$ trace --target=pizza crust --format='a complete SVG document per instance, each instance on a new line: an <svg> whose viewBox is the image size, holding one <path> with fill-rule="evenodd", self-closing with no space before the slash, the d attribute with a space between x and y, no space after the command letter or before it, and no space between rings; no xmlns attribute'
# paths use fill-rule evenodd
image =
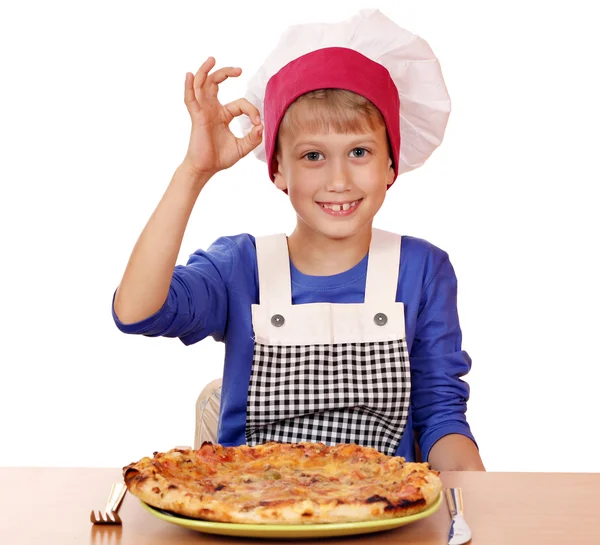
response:
<svg viewBox="0 0 600 545"><path fill-rule="evenodd" d="M174 449L165 453L157 453L123 468L125 482L130 492L149 505L191 518L223 522L258 524L313 524L378 520L407 516L425 510L437 500L442 488L438 472L431 470L428 463L409 463L400 457L387 456L371 448L345 444L329 447L319 443L303 443L293 444L271 443L255 446L226 447L206 443L198 450Z"/></svg>

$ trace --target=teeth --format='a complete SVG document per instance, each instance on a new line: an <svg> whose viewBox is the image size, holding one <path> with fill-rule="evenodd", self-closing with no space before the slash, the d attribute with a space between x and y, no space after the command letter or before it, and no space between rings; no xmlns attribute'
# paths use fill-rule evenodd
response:
<svg viewBox="0 0 600 545"><path fill-rule="evenodd" d="M335 204L322 204L321 206L332 210L338 212L342 210L346 211L355 206L358 204L358 200L350 203L344 203L343 205Z"/></svg>

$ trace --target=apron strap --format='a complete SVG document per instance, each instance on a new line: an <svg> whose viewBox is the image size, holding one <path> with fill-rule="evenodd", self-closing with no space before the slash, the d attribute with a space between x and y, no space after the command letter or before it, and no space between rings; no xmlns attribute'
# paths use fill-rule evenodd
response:
<svg viewBox="0 0 600 545"><path fill-rule="evenodd" d="M365 303L388 303L396 301L400 264L401 236L394 233L373 228L369 252L365 293Z"/></svg>
<svg viewBox="0 0 600 545"><path fill-rule="evenodd" d="M256 238L259 290L259 304L264 305L291 305L292 300L291 291L291 275L286 234L276 234ZM394 233L377 229L373 229L369 253L365 292L365 303L387 303L396 301L400 262L401 236Z"/></svg>
<svg viewBox="0 0 600 545"><path fill-rule="evenodd" d="M256 246L258 270L259 303L266 306L277 305L291 305L292 301L291 290L291 275L286 234L269 235L255 238Z"/></svg>

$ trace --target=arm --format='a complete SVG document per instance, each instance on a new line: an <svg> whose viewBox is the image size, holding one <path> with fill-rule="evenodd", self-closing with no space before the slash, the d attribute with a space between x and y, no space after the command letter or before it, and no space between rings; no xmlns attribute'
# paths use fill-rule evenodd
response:
<svg viewBox="0 0 600 545"><path fill-rule="evenodd" d="M441 471L486 471L478 450L474 442L466 436L458 434L450 434L443 437L436 442L431 449L428 460L432 468Z"/></svg>
<svg viewBox="0 0 600 545"><path fill-rule="evenodd" d="M243 98L224 106L219 103L217 96L218 86L229 77L237 77L242 71L238 68L223 68L209 75L216 61L211 56L200 68L196 75L186 73L185 90L185 103L192 120L192 128L188 150L183 162L176 171L164 195L140 236L132 252L121 282L115 295L113 307L116 317L124 324L139 322L153 315L164 305L167 299L174 269L188 221L195 203L202 189L215 173L230 167L246 155L260 143L262 136L259 110ZM236 138L228 127L233 118L243 114L249 115L254 125L251 131L242 138Z"/></svg>
<svg viewBox="0 0 600 545"><path fill-rule="evenodd" d="M166 300L185 230L195 203L209 176L196 173L192 166L184 162L177 169L162 199L141 234L133 250L114 300L114 310L121 323L128 324L138 322L156 313L163 305Z"/></svg>
<svg viewBox="0 0 600 545"><path fill-rule="evenodd" d="M454 271L446 254L437 255L437 265L432 264L433 274L427 278L422 292L414 339L410 354L412 382L411 405L415 429L424 461L428 461L436 469L483 469L475 441L466 419L466 410L470 392L468 384L461 378L471 370L471 360L467 353L461 349L462 338L457 311L457 283Z"/></svg>

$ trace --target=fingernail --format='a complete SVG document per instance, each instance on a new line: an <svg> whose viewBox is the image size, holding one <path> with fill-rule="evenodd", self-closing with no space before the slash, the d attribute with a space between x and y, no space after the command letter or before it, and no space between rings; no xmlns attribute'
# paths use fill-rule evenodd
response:
<svg viewBox="0 0 600 545"><path fill-rule="evenodd" d="M260 115L258 115L255 117L255 121L258 123L260 123Z"/></svg>

